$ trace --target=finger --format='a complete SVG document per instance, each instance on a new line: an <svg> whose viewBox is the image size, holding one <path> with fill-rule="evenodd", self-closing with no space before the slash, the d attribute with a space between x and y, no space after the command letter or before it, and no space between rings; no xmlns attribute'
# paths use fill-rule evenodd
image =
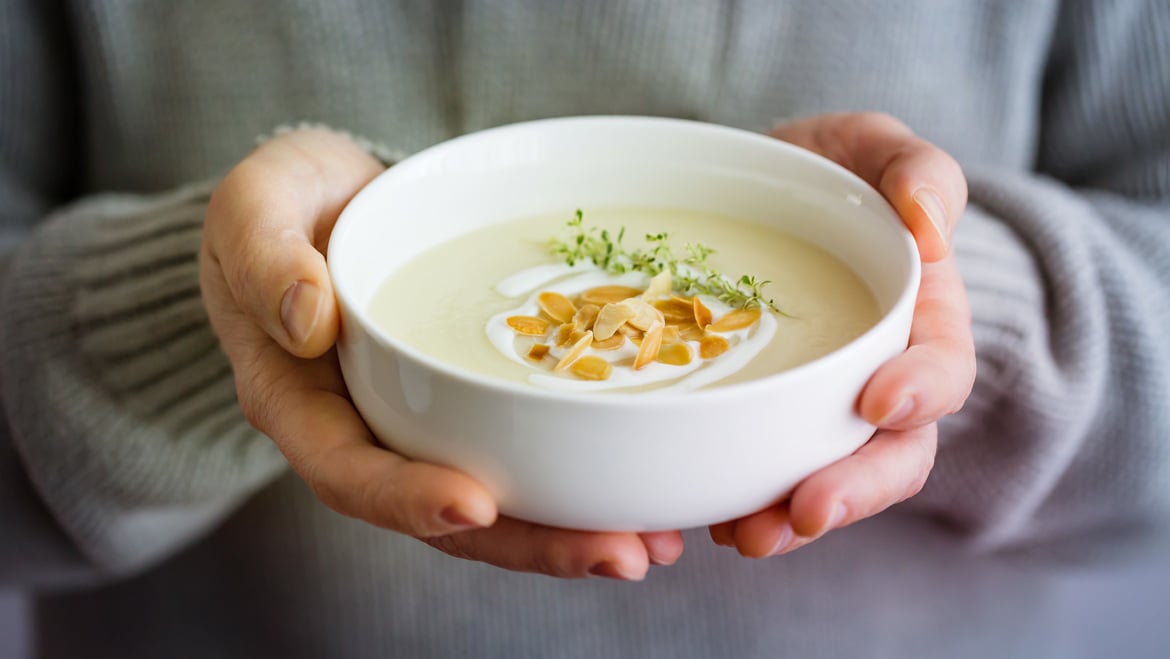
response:
<svg viewBox="0 0 1170 659"><path fill-rule="evenodd" d="M342 207L362 186L381 171L379 164L340 136L307 132L263 147L231 171L212 196L205 224L205 241L213 261L222 269L234 299L245 312L285 349L304 358L320 355L335 342L339 318L322 249ZM351 150L348 161L336 152Z"/></svg>
<svg viewBox="0 0 1170 659"><path fill-rule="evenodd" d="M758 558L775 555L783 552L792 542L795 536L789 521L788 505L786 503L771 507L738 520L734 530L734 543L740 554L747 557Z"/></svg>
<svg viewBox="0 0 1170 659"><path fill-rule="evenodd" d="M718 545L726 547L735 547L735 534L736 520L730 521L716 524L709 527L709 533L713 542Z"/></svg>
<svg viewBox="0 0 1170 659"><path fill-rule="evenodd" d="M492 527L425 539L427 543L453 556L484 562L513 571L533 572L561 578L578 578L596 576L635 581L643 580L651 563L642 539L632 533L600 533L569 530L533 524L506 517L499 519Z"/></svg>
<svg viewBox="0 0 1170 659"><path fill-rule="evenodd" d="M268 339L252 360L242 360L235 367L241 406L249 422L273 439L292 467L322 501L337 512L416 537L426 537L493 524L497 514L493 498L481 485L460 472L439 466L408 460L377 445L347 397L334 354L313 360L297 359Z"/></svg>
<svg viewBox="0 0 1170 659"><path fill-rule="evenodd" d="M929 142L918 137L903 123L888 115L877 113L855 113L818 116L781 125L772 132L773 136L818 153L851 170L882 193L903 219L915 237L922 259L930 263L947 255L954 226L965 208L967 197L966 180L958 163L946 153Z"/></svg>
<svg viewBox="0 0 1170 659"><path fill-rule="evenodd" d="M912 496L921 490L933 466L937 444L936 426L931 425L909 431L880 431L855 453L817 472L798 485L789 503L789 520L796 537L816 538L831 530L873 515Z"/></svg>
<svg viewBox="0 0 1170 659"><path fill-rule="evenodd" d="M858 408L862 417L880 428L909 429L930 423L961 408L971 391L976 373L976 362L971 329L971 319L965 291L955 260L952 256L937 263L924 264L908 348L905 352L882 365L867 384L859 399Z"/></svg>
<svg viewBox="0 0 1170 659"><path fill-rule="evenodd" d="M663 531L659 532L648 532L639 534L641 538L651 564L656 565L673 565L682 555L684 548L684 543L681 533L677 531Z"/></svg>

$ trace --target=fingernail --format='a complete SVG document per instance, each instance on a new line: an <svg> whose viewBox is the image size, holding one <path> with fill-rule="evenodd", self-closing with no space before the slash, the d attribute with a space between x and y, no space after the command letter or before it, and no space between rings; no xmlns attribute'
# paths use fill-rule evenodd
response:
<svg viewBox="0 0 1170 659"><path fill-rule="evenodd" d="M834 508L829 518L826 530L836 529L846 517L847 513L847 509L844 503L838 502Z"/></svg>
<svg viewBox="0 0 1170 659"><path fill-rule="evenodd" d="M623 574L614 563L607 561L603 561L592 566L588 571L591 575L613 579L622 580L641 580Z"/></svg>
<svg viewBox="0 0 1170 659"><path fill-rule="evenodd" d="M317 322L320 303L320 290L313 284L303 281L297 281L288 288L283 296L280 310L282 324L294 346L303 345L311 335Z"/></svg>
<svg viewBox="0 0 1170 659"><path fill-rule="evenodd" d="M440 517L447 524L460 529L482 528L489 525L476 520L473 516L462 510L456 506L450 506L441 510Z"/></svg>
<svg viewBox="0 0 1170 659"><path fill-rule="evenodd" d="M939 195L933 190L929 188L921 188L913 194L913 200L928 217L945 246L948 242L946 209Z"/></svg>
<svg viewBox="0 0 1170 659"><path fill-rule="evenodd" d="M779 537L771 550L766 554L769 556L775 556L784 552L792 542L794 535L793 531L790 525L784 524Z"/></svg>
<svg viewBox="0 0 1170 659"><path fill-rule="evenodd" d="M874 424L879 427L887 427L905 420L912 414L914 407L914 401L913 396L905 396L888 413Z"/></svg>

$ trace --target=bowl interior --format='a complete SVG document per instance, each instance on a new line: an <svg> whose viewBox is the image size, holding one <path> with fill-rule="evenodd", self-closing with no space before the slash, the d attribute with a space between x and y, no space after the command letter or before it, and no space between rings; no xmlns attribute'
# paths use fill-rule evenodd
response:
<svg viewBox="0 0 1170 659"><path fill-rule="evenodd" d="M827 160L765 136L707 124L669 119L626 117L591 117L539 121L493 129L455 139L417 154L385 172L357 195L342 213L329 243L329 265L341 302L362 317L379 285L396 269L424 250L467 232L498 222L556 213L569 217L575 209L650 207L708 211L780 228L826 249L851 267L868 285L884 315L897 304L911 304L918 277L918 256L913 242L894 211L880 195L857 177ZM397 343L375 327L368 327L376 336ZM709 242L718 245L717 226Z"/></svg>

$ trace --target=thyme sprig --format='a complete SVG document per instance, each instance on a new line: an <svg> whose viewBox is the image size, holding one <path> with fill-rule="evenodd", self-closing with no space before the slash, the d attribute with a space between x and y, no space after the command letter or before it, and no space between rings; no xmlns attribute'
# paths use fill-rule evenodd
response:
<svg viewBox="0 0 1170 659"><path fill-rule="evenodd" d="M682 295L709 295L733 307L748 308L763 307L786 316L762 290L772 282L747 275L732 280L707 264L707 258L716 251L699 243L688 243L684 246L685 254L676 256L670 244L668 233L646 234L646 247L627 250L622 244L625 234L624 226L615 236L607 230L584 226L583 211L579 209L567 223L568 240L551 239L551 248L554 254L563 257L568 266L589 262L610 273L640 272L653 276L665 271L670 271L674 291Z"/></svg>

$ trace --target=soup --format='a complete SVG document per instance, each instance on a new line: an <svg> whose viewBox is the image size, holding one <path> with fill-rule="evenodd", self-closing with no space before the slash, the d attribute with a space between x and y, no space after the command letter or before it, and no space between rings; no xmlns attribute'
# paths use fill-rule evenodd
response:
<svg viewBox="0 0 1170 659"><path fill-rule="evenodd" d="M843 346L877 322L880 312L867 287L845 264L818 247L776 229L714 214L666 209L590 209L582 226L565 228L565 216L529 218L496 224L432 247L392 273L376 292L369 316L391 336L425 354L459 368L490 377L561 391L633 392L653 390L689 390L748 381L794 368ZM579 255L571 266L566 260L578 247L577 235L585 235L600 255L604 244L623 256L601 266ZM549 247L551 238L559 240L560 253Z"/></svg>

